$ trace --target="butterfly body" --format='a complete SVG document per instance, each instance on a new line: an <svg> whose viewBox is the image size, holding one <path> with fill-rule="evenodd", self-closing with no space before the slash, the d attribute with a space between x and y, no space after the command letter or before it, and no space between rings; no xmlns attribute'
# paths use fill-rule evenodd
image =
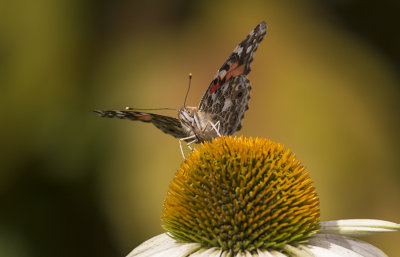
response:
<svg viewBox="0 0 400 257"><path fill-rule="evenodd" d="M250 71L250 64L253 59L253 55L266 33L266 26L264 21L255 27L250 33L235 49L218 71L201 100L198 107L185 106L178 110L178 118L171 117L162 115L131 110L95 110L93 112L102 117L116 118L132 120L137 120L151 123L164 132L184 141L192 143L200 143L206 141L210 141L214 138L223 135L231 135L242 128L241 122L248 107L251 87L247 75Z"/></svg>
<svg viewBox="0 0 400 257"><path fill-rule="evenodd" d="M187 133L184 141L197 143L206 141L210 141L214 138L218 136L219 132L214 128L215 124L211 121L215 119L213 119L211 114L203 111L199 111L197 107L190 107L188 106L183 108L178 111L178 118L182 124L183 130Z"/></svg>

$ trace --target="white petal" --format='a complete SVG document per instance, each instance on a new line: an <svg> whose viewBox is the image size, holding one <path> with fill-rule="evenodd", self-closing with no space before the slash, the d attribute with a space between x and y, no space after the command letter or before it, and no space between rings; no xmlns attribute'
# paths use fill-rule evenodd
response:
<svg viewBox="0 0 400 257"><path fill-rule="evenodd" d="M231 255L231 251L224 251L221 256L222 257L230 257Z"/></svg>
<svg viewBox="0 0 400 257"><path fill-rule="evenodd" d="M204 257L213 256L217 257L221 256L222 250L221 248L213 247L214 248L204 249L204 248L199 250L196 252L190 255L190 257L194 256L197 257Z"/></svg>
<svg viewBox="0 0 400 257"><path fill-rule="evenodd" d="M307 245L305 246L300 246L300 248L305 248L310 251L311 251L314 257L363 257L363 256L359 254L342 247L336 245L332 245L332 246L328 248L319 246L311 245Z"/></svg>
<svg viewBox="0 0 400 257"><path fill-rule="evenodd" d="M200 244L194 243L180 243L175 240L171 238L165 233L154 237L146 241L137 247L130 253L126 257L131 257L135 256L144 257L150 256L159 257L175 257L186 256L191 253L196 251L200 248Z"/></svg>
<svg viewBox="0 0 400 257"><path fill-rule="evenodd" d="M280 252L273 250L262 250L258 249L257 252L258 256L261 257L285 257L288 255L285 255Z"/></svg>
<svg viewBox="0 0 400 257"><path fill-rule="evenodd" d="M242 251L238 252L235 256L236 257L251 257L253 256L250 252L246 251Z"/></svg>
<svg viewBox="0 0 400 257"><path fill-rule="evenodd" d="M356 236L361 236L374 234L386 232L399 231L400 229L400 224L395 223L386 221L369 219L351 219L347 220L338 220L321 222L320 225L321 227L319 233L339 234L343 235Z"/></svg>
<svg viewBox="0 0 400 257"><path fill-rule="evenodd" d="M258 257L275 257L268 251L257 249L257 253Z"/></svg>
<svg viewBox="0 0 400 257"><path fill-rule="evenodd" d="M290 256L301 257L313 257L314 255L314 253L307 248L305 247L297 247L289 245L285 245L284 247L283 245L283 249L288 252Z"/></svg>
<svg viewBox="0 0 400 257"><path fill-rule="evenodd" d="M318 234L307 243L302 246L307 248L316 256L346 256L379 257L387 257L387 255L377 248L372 245L357 239L347 237L338 235L330 234Z"/></svg>

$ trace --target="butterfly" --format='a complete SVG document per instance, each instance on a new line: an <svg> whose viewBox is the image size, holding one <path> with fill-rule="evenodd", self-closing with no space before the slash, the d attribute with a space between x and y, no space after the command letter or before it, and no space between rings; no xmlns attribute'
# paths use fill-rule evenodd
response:
<svg viewBox="0 0 400 257"><path fill-rule="evenodd" d="M202 98L198 107L185 106L178 110L178 118L158 114L135 111L128 108L125 110L94 110L93 112L99 116L104 117L125 119L144 122L151 123L164 132L174 137L179 139L181 151L184 156L181 144L181 140L187 142L190 149L190 144L210 141L214 138L223 135L231 135L240 130L242 126L241 123L244 117L244 113L248 110L248 102L250 98L250 92L251 88L249 79L247 77L250 71L250 64L253 60L253 55L266 34L266 26L265 22L260 22L234 50L221 67L216 74Z"/></svg>

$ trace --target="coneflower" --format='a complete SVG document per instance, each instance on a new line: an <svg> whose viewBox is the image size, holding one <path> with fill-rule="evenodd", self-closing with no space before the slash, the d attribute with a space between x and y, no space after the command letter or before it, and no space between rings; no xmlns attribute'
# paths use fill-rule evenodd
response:
<svg viewBox="0 0 400 257"><path fill-rule="evenodd" d="M204 143L191 154L182 164L171 184L165 200L162 218L166 232L145 242L132 251L128 256L293 256L386 256L381 250L362 241L349 237L400 230L400 224L376 220L345 220L320 222L319 199L308 171L302 165L291 151L280 144L263 138L222 137L209 142Z"/></svg>

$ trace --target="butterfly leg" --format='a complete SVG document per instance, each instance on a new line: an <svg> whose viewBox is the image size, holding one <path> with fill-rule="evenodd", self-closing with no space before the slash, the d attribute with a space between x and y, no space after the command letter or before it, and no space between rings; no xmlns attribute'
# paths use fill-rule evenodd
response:
<svg viewBox="0 0 400 257"><path fill-rule="evenodd" d="M189 139L195 138L197 136L193 135L188 137L182 138L179 139L179 144L182 155L185 160L185 157L182 146L182 141ZM196 141L196 139L192 141L187 144L190 144ZM191 147L189 146L188 145L189 149L191 149L193 151Z"/></svg>
<svg viewBox="0 0 400 257"><path fill-rule="evenodd" d="M219 132L220 126L220 121L218 121L215 125L217 128L218 134L221 136Z"/></svg>
<svg viewBox="0 0 400 257"><path fill-rule="evenodd" d="M187 146L192 152L193 150L193 148L189 145L198 141L196 140L198 139L196 139L192 141L188 143L187 142Z"/></svg>
<svg viewBox="0 0 400 257"><path fill-rule="evenodd" d="M202 131L204 132L209 124L215 131L220 138L221 136L221 134L219 132L220 125L220 121L219 121L216 123L215 124L210 121L207 121L207 122Z"/></svg>

